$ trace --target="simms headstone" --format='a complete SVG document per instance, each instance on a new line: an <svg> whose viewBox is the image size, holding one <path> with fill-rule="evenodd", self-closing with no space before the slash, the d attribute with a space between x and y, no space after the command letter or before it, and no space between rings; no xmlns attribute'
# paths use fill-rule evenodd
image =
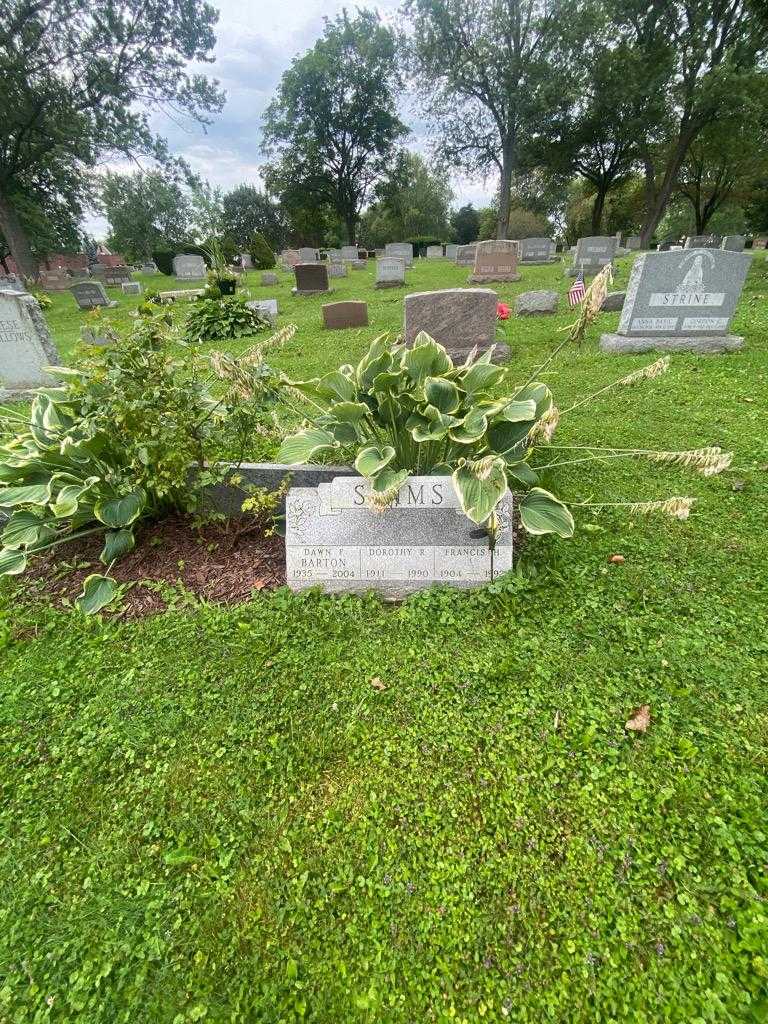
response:
<svg viewBox="0 0 768 1024"><path fill-rule="evenodd" d="M492 553L485 529L471 522L461 510L450 476L411 477L401 489L395 503L383 512L372 511L366 500L371 485L359 477L339 477L316 488L290 488L286 503L286 572L288 585L296 591L319 585L327 592L376 590L395 600L437 582L463 588L480 585L513 568L513 497L508 491L496 509L502 528Z"/></svg>
<svg viewBox="0 0 768 1024"><path fill-rule="evenodd" d="M5 400L23 397L26 390L57 383L54 379L44 372L44 367L59 364L60 360L39 305L33 296L10 291L0 291L0 399Z"/></svg>
<svg viewBox="0 0 768 1024"><path fill-rule="evenodd" d="M670 351L720 352L741 348L744 339L728 333L750 262L749 254L707 249L693 249L664 252L641 253L634 262L617 334L603 334L600 344L602 350L609 352L642 352L654 349Z"/></svg>

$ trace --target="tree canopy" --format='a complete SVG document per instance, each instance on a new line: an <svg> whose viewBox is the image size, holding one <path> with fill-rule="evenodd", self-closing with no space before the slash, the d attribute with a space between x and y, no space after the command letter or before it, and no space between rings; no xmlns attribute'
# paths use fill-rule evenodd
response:
<svg viewBox="0 0 768 1024"><path fill-rule="evenodd" d="M354 18L345 11L334 20L326 19L324 33L311 50L292 62L264 116L264 151L271 159L264 176L268 191L279 198L285 207L297 210L309 205L330 209L344 224L348 241L353 244L359 215L394 159L397 143L408 132L396 113L395 90L399 82L394 35L372 11L360 10Z"/></svg>
<svg viewBox="0 0 768 1024"><path fill-rule="evenodd" d="M190 233L191 211L189 199L179 182L159 171L147 172L138 171L132 174L107 173L104 177L101 193L101 202L104 214L111 226L106 242L113 250L119 252L130 262L137 262L149 257L153 251L165 245L172 246L188 238Z"/></svg>
<svg viewBox="0 0 768 1024"><path fill-rule="evenodd" d="M206 0L5 0L0 25L0 79L3 83L3 102L0 106L0 226L21 271L33 277L38 269L21 209L24 196L42 190L53 196L65 191L73 173L84 185L97 161L114 154L133 156L140 153L166 159L167 149L150 127L151 110L161 104L200 123L222 107L223 96L217 84L202 74L188 72L190 62L210 62L217 12Z"/></svg>

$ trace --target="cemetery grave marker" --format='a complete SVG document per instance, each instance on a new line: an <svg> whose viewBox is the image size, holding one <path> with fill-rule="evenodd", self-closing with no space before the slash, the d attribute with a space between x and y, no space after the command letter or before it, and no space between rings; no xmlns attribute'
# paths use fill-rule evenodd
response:
<svg viewBox="0 0 768 1024"><path fill-rule="evenodd" d="M149 261L142 264L140 269L142 273L149 274L155 274L159 273L159 269L154 261Z"/></svg>
<svg viewBox="0 0 768 1024"><path fill-rule="evenodd" d="M252 300L245 303L247 307L264 316L268 319L273 326L276 322L278 314L278 301L275 299L264 299L262 300Z"/></svg>
<svg viewBox="0 0 768 1024"><path fill-rule="evenodd" d="M110 300L101 281L81 281L71 285L69 289L75 298L80 309L92 309L98 307L115 307L119 304L114 300Z"/></svg>
<svg viewBox="0 0 768 1024"><path fill-rule="evenodd" d="M319 262L317 250L309 247L303 247L298 250L298 262L306 264Z"/></svg>
<svg viewBox="0 0 768 1024"><path fill-rule="evenodd" d="M142 295L142 287L140 282L126 281L128 282L122 282L121 289L124 294L138 295Z"/></svg>
<svg viewBox="0 0 768 1024"><path fill-rule="evenodd" d="M440 259L444 258L444 253L442 245L433 245L431 246L427 246L426 251L426 259Z"/></svg>
<svg viewBox="0 0 768 1024"><path fill-rule="evenodd" d="M348 275L348 267L346 264L339 262L329 262L327 268L329 277L342 278L346 278Z"/></svg>
<svg viewBox="0 0 768 1024"><path fill-rule="evenodd" d="M406 345L411 345L419 332L424 331L445 347L455 361L463 360L476 345L481 352L495 343L498 294L490 289L448 289L438 291L415 293L406 296L404 302L404 336ZM509 354L508 345L497 343L493 361L499 361Z"/></svg>
<svg viewBox="0 0 768 1024"><path fill-rule="evenodd" d="M341 329L368 326L368 314L367 303L363 301L341 301L322 305L324 327L328 329Z"/></svg>
<svg viewBox="0 0 768 1024"><path fill-rule="evenodd" d="M25 293L27 290L23 281L18 275L14 274L0 276L0 290L7 290L21 293Z"/></svg>
<svg viewBox="0 0 768 1024"><path fill-rule="evenodd" d="M343 262L343 257L341 248L333 248L326 251L327 258L329 262L334 263L339 263Z"/></svg>
<svg viewBox="0 0 768 1024"><path fill-rule="evenodd" d="M262 286L275 285L279 284L279 279L276 273L272 272L263 272L260 277L260 283Z"/></svg>
<svg viewBox="0 0 768 1024"><path fill-rule="evenodd" d="M518 243L512 240L488 240L477 243L473 273L470 278L470 282L476 283L491 282L512 282L520 280L521 276L517 271Z"/></svg>
<svg viewBox="0 0 768 1024"><path fill-rule="evenodd" d="M607 352L643 352L655 349L667 351L722 352L741 348L744 339L728 334L729 329L750 263L749 254L706 249L642 253L633 266L617 333L601 336L600 348Z"/></svg>
<svg viewBox="0 0 768 1024"><path fill-rule="evenodd" d="M720 248L722 241L722 237L714 234L705 235L691 236L686 238L684 248L688 249L699 248Z"/></svg>
<svg viewBox="0 0 768 1024"><path fill-rule="evenodd" d="M251 257L249 253L241 253L240 256L241 267L245 270L253 269L253 262Z"/></svg>
<svg viewBox="0 0 768 1024"><path fill-rule="evenodd" d="M615 236L590 236L579 239L575 251L573 265L565 269L566 276L576 276L578 272L582 271L586 274L595 274L612 262L616 252L617 243Z"/></svg>
<svg viewBox="0 0 768 1024"><path fill-rule="evenodd" d="M476 255L476 243L465 245L461 245L457 246L455 260L457 266L468 266L473 267Z"/></svg>
<svg viewBox="0 0 768 1024"><path fill-rule="evenodd" d="M365 501L371 485L361 477L347 476L313 487L291 487L286 500L286 579L293 591L319 585L327 592L375 590L394 600L438 582L462 588L480 585L513 568L513 496L507 491L496 508L501 530L492 553L485 529L471 522L461 510L450 476L413 476L404 484L392 506L383 512L373 512Z"/></svg>
<svg viewBox="0 0 768 1024"><path fill-rule="evenodd" d="M744 251L746 241L746 237L743 235L725 235L721 244L722 250L740 252Z"/></svg>
<svg viewBox="0 0 768 1024"><path fill-rule="evenodd" d="M166 303L173 302L179 299L190 301L195 299L203 295L205 291L202 287L195 289L184 289L170 290L159 292L158 297L162 303Z"/></svg>
<svg viewBox="0 0 768 1024"><path fill-rule="evenodd" d="M449 243L445 245L445 258L452 261L456 260L456 253L459 245L453 243Z"/></svg>
<svg viewBox="0 0 768 1024"><path fill-rule="evenodd" d="M555 259L555 244L553 240L549 238L539 237L533 237L520 240L519 247L520 263L545 264L551 262Z"/></svg>
<svg viewBox="0 0 768 1024"><path fill-rule="evenodd" d="M413 264L413 247L411 243L399 242L385 244L385 255L404 258L405 262L407 268L411 268Z"/></svg>
<svg viewBox="0 0 768 1024"><path fill-rule="evenodd" d="M205 262L202 256L194 254L179 254L174 257L172 263L174 274L178 280L205 280L207 276L207 271Z"/></svg>
<svg viewBox="0 0 768 1024"><path fill-rule="evenodd" d="M640 250L642 244L641 237L637 235L627 237L626 248L631 251L635 251Z"/></svg>
<svg viewBox="0 0 768 1024"><path fill-rule="evenodd" d="M297 250L285 250L280 256L280 260L286 268L291 269L299 262L299 254Z"/></svg>
<svg viewBox="0 0 768 1024"><path fill-rule="evenodd" d="M545 290L536 290L522 293L515 298L515 313L519 316L557 313L560 298L557 292Z"/></svg>
<svg viewBox="0 0 768 1024"><path fill-rule="evenodd" d="M403 258L383 256L376 261L376 270L375 289L381 289L395 287L402 287L405 283L405 262Z"/></svg>
<svg viewBox="0 0 768 1024"><path fill-rule="evenodd" d="M318 294L329 291L327 263L319 263L298 264L293 267L296 283L293 293L304 296Z"/></svg>
<svg viewBox="0 0 768 1024"><path fill-rule="evenodd" d="M359 261L359 251L356 245L347 245L341 247L341 256L343 261Z"/></svg>
<svg viewBox="0 0 768 1024"><path fill-rule="evenodd" d="M60 364L60 359L39 305L33 296L3 289L0 293L0 401L23 398L26 392L37 387L56 384L56 380L44 372L45 367Z"/></svg>
<svg viewBox="0 0 768 1024"><path fill-rule="evenodd" d="M40 276L41 286L48 291L61 291L66 290L70 285L73 279L63 270L57 270L53 271L45 270L40 270Z"/></svg>

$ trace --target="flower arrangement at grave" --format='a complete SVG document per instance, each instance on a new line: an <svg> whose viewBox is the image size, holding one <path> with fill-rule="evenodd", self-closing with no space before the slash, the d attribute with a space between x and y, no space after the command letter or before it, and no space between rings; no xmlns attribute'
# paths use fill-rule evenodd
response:
<svg viewBox="0 0 768 1024"><path fill-rule="evenodd" d="M237 284L237 276L229 266L222 245L214 239L205 249L209 264L209 269L207 274L208 288L204 298L218 298L228 295L234 295Z"/></svg>
<svg viewBox="0 0 768 1024"><path fill-rule="evenodd" d="M573 507L624 507L635 513L662 512L682 520L688 517L693 498L673 497L658 501L566 502L541 486L543 478L566 466L607 458L637 458L685 467L709 476L727 469L733 456L715 447L684 451L608 448L586 445L557 446L554 437L561 420L575 409L614 388L631 387L656 378L670 367L666 357L619 379L561 411L547 385L536 378L567 345L581 345L587 326L597 318L611 279L611 268L607 267L597 275L587 291L578 318L549 357L524 383L509 386L509 368L492 364L493 348L478 356L475 349L461 365L455 365L445 348L422 331L410 349L379 336L357 366L346 364L318 379L283 381L289 392L304 403L304 426L283 440L277 459L293 466L321 460L350 461L370 485L369 506L382 512L392 504L410 475L450 475L464 513L475 523L484 524L492 541L497 529L496 508L509 488L517 493L521 525L530 535L553 533L565 538L574 535Z"/></svg>

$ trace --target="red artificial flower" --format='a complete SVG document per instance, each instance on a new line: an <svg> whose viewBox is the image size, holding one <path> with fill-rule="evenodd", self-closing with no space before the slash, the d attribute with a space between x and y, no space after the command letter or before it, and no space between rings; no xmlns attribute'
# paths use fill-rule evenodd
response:
<svg viewBox="0 0 768 1024"><path fill-rule="evenodd" d="M505 320L509 319L510 315L510 309L508 305L504 303L500 302L497 305L497 319L501 320Z"/></svg>

